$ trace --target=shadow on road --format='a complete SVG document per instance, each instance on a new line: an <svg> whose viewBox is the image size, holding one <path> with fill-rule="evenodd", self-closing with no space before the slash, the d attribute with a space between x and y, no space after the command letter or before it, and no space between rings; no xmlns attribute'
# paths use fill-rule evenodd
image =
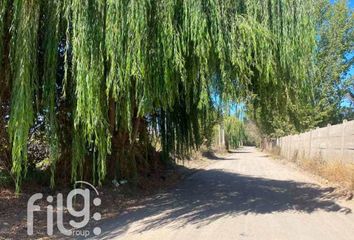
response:
<svg viewBox="0 0 354 240"><path fill-rule="evenodd" d="M142 220L142 224L140 224L136 231L141 232L151 229L159 228L170 223L172 227L179 228L189 224L194 224L198 227L209 224L213 221L225 216L239 215L244 214L264 214L289 211L293 211L311 213L317 210L323 210L329 212L343 212L343 214L350 213L350 209L344 208L337 204L331 196L332 188L321 188L317 185L301 182L285 181L247 176L215 169L214 170L200 171L185 181L173 190L153 197L145 200L141 206L128 211L117 218L103 223L102 233L99 238L118 236L126 231L131 223Z"/></svg>
<svg viewBox="0 0 354 240"><path fill-rule="evenodd" d="M202 156L209 159L210 160L227 160L226 158L218 156L213 152L209 151L205 152L204 153L203 151ZM234 158L233 160L235 160Z"/></svg>
<svg viewBox="0 0 354 240"><path fill-rule="evenodd" d="M221 157L216 155L215 152L211 151L207 151L202 153L202 156L211 160L232 160L230 161L238 160L233 157L231 158L225 157ZM246 150L249 148L244 148L242 149L230 150L226 151L231 154L233 153L236 154L249 154L253 151L251 150ZM264 155L264 157L267 157L269 155Z"/></svg>

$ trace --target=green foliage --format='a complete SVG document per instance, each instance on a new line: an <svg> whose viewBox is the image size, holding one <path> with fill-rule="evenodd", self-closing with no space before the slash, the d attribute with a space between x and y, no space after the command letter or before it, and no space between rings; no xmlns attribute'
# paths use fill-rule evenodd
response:
<svg viewBox="0 0 354 240"><path fill-rule="evenodd" d="M315 80L314 102L315 106L315 110L318 114L316 120L320 126L324 126L329 123L334 124L341 122L343 117L341 103L343 99L348 92L350 86L354 86L354 78L347 75L354 62L354 12L349 7L348 0L339 0L332 4L327 0L321 0L317 5L316 11L317 19L317 31L318 33L316 54L317 60L316 64L317 68L317 74Z"/></svg>
<svg viewBox="0 0 354 240"><path fill-rule="evenodd" d="M56 164L59 156L58 129L58 125L56 117L56 113L57 91L56 87L57 73L57 66L59 38L59 29L61 14L61 7L62 9L61 1L43 1L42 6L45 12L47 13L44 18L45 23L43 27L44 28L43 47L44 51L43 82L44 104L45 118L47 137L49 141L50 149L50 158L52 175L51 182L51 186L54 186L54 175Z"/></svg>
<svg viewBox="0 0 354 240"><path fill-rule="evenodd" d="M260 147L262 139L262 137L261 133L258 128L254 122L248 119L246 119L244 124L245 126L245 139L244 144L247 145Z"/></svg>
<svg viewBox="0 0 354 240"><path fill-rule="evenodd" d="M35 86L38 77L36 72L37 64L37 51L38 45L37 38L39 19L40 6L39 1L31 1L13 0L13 7L12 37L11 42L11 72L13 77L12 82L11 109L9 125L9 133L12 146L12 160L13 162L12 171L16 176L16 188L18 192L23 175L26 175L27 163L27 143L29 130L32 125L34 116L32 107Z"/></svg>
<svg viewBox="0 0 354 240"><path fill-rule="evenodd" d="M283 91L273 91L274 88L270 85L266 86L265 92L269 94L273 94L275 98L267 97L262 97L265 101L259 104L257 99L249 104L249 113L257 123L263 133L273 137L277 137L306 131L317 126L325 126L329 123L334 124L340 123L345 118L351 118L352 108L346 109L341 106L342 102L349 90L350 86L354 86L353 77L348 76L348 72L353 65L354 61L353 55L354 27L354 18L353 12L348 6L348 1L344 0L340 0L332 3L328 0L322 0L315 3L314 21L316 28L316 46L313 56L314 64L298 63L307 68L309 72L305 85L285 85ZM293 79L292 77L286 79Z"/></svg>
<svg viewBox="0 0 354 240"><path fill-rule="evenodd" d="M14 0L13 11L11 51L12 84L10 131L12 149L13 171L17 178L17 190L26 167L26 149L28 133L33 121L35 98L43 100L43 106L39 106L36 112L45 112L45 120L50 144L53 175L58 162L58 155L65 146L58 146L57 102L58 94L56 83L66 92L72 85L74 93L72 97L74 104L68 111L73 118L73 136L71 168L73 181L84 178L84 169L92 169L92 181L102 183L107 173L107 156L111 151L111 136L120 136L123 143L113 147L123 147L132 169L136 171L136 145L145 144L141 135L149 129L153 129L159 136L162 148L162 156L166 159L182 154L186 154L193 148L198 148L215 120L213 101L214 94L219 96L221 102L246 100L253 103L255 110L272 122L272 111L295 113L298 109L297 102L306 102L311 94L311 81L315 35L313 0L244 0L240 1L224 0L197 0L193 1L171 0L96 0L88 1L72 0L58 1ZM56 58L59 41L65 41L64 62L60 69L64 69L64 76L58 80L54 73L60 64ZM230 119L229 128L232 144L236 144L240 136L236 133L241 128ZM43 62L43 75L38 66ZM43 37L38 30L44 29ZM39 48L45 51L38 54Z"/></svg>
<svg viewBox="0 0 354 240"><path fill-rule="evenodd" d="M96 173L100 184L104 178L106 173L106 156L109 151L109 134L107 122L107 104L105 92L105 30L105 14L106 8L105 1L89 1L73 0L71 3L73 36L71 40L73 49L72 66L72 73L74 77L75 87L76 104L74 112L75 116L74 126L74 130L80 137L74 139L74 141L85 141L77 145L83 145L87 143L88 147L92 149L93 156L92 169L93 169L94 183L96 183ZM73 161L84 161L84 152L74 149L74 154ZM72 175L76 181L76 173L80 170L74 167L84 163L73 163Z"/></svg>
<svg viewBox="0 0 354 240"><path fill-rule="evenodd" d="M227 144L227 145L228 150L230 148L235 149L242 145L242 144L245 139L245 131L243 122L238 119L234 116L229 116L224 119L225 136Z"/></svg>
<svg viewBox="0 0 354 240"><path fill-rule="evenodd" d="M0 0L0 38L1 42L0 49L0 66L2 65L3 53L3 46L4 48L3 40L2 40L4 36L5 21L6 17L5 18L7 6L8 4L8 0ZM1 66L0 68L1 70Z"/></svg>

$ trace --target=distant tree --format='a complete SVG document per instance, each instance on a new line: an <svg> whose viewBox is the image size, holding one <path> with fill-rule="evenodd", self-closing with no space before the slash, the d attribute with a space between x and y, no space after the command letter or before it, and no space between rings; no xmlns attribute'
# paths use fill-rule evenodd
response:
<svg viewBox="0 0 354 240"><path fill-rule="evenodd" d="M226 149L231 149L229 148L235 149L239 147L243 144L243 142L245 139L245 130L243 122L238 119L237 117L233 116L228 116L224 118L225 138Z"/></svg>
<svg viewBox="0 0 354 240"><path fill-rule="evenodd" d="M320 0L315 2L316 49L313 53L314 67L308 66L309 78L305 80L308 84L304 87L300 86L293 86L289 88L285 86L283 92L280 91L274 92L272 86L268 85L264 91L272 97L265 98L262 102L256 101L251 101L248 105L248 112L255 122L263 134L273 137L277 137L306 131L317 126L325 126L328 124L336 124L345 119L349 120L354 118L354 113L353 104L350 106L343 106L342 102L346 98L353 101L354 91L354 76L349 76L349 72L354 62L354 17L353 10L349 8L348 0L339 0L333 3L328 0Z"/></svg>
<svg viewBox="0 0 354 240"><path fill-rule="evenodd" d="M262 139L261 133L256 125L252 120L246 119L245 122L245 140L244 144L247 145L255 146L259 147L261 143Z"/></svg>
<svg viewBox="0 0 354 240"><path fill-rule="evenodd" d="M354 86L354 78L347 75L354 63L354 18L353 9L350 9L347 0L338 0L332 4L327 0L320 0L316 7L317 11L317 29L318 35L317 39L316 60L317 72L314 85L314 100L315 110L318 114L316 116L316 121L319 126L324 126L329 123L334 124L341 122L345 115L341 104L344 98L349 95L353 96L353 92L349 88Z"/></svg>

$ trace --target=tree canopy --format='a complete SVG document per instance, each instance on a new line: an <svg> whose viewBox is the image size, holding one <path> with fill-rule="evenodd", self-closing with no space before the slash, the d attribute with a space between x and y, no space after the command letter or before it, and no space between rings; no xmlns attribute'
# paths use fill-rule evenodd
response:
<svg viewBox="0 0 354 240"><path fill-rule="evenodd" d="M221 0L118 0L94 0L90 1L72 0L57 1L33 0L0 0L1 71L0 85L9 87L2 91L1 102L5 104L5 95L11 100L8 127L12 161L12 171L15 177L18 190L27 168L27 144L30 131L43 117L49 146L53 185L57 168L70 167L72 181L88 177L96 183L101 183L111 171L113 177L119 174L134 178L139 164L152 162L151 150L153 139L158 138L162 149L161 158L167 160L198 147L206 136L215 111L213 98L216 94L222 102L239 101L251 102L262 121L273 122L272 112L301 112L298 102L307 103L312 93L312 81L314 73L316 33L314 0Z"/></svg>
<svg viewBox="0 0 354 240"><path fill-rule="evenodd" d="M249 115L253 117L262 132L270 136L276 137L303 132L315 127L322 127L328 124L336 124L340 123L345 119L352 120L354 111L352 106L346 106L343 102L347 96L350 98L354 84L354 78L348 73L353 66L354 47L354 25L353 10L350 8L347 0L340 0L332 2L327 0L316 1L314 6L315 10L314 14L315 26L316 31L315 35L316 45L314 51L314 63L311 69L311 74L307 86L309 91L303 91L291 92L290 97L291 101L282 108L273 108L269 111L264 111L262 107L256 106L252 106L248 109Z"/></svg>

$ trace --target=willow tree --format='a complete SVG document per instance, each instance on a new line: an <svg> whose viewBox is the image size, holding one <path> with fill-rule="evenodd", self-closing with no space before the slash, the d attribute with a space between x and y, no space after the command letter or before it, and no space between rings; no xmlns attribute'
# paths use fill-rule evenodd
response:
<svg viewBox="0 0 354 240"><path fill-rule="evenodd" d="M270 107L276 109L289 109L302 91L310 89L314 45L313 0L240 0L192 0L94 0L90 1L70 0L61 1L19 0L1 0L0 11L1 17L0 34L11 34L11 54L5 57L11 60L11 111L9 129L12 151L13 171L17 178L18 190L26 169L26 150L29 131L37 114L44 114L53 172L56 165L61 164L59 157L64 148L72 148L71 169L72 181L84 178L100 183L105 179L108 168L112 173L110 177L125 176L136 177L137 168L146 167L157 155L166 161L198 147L202 142L214 112L214 95L222 101L249 101L266 113ZM70 97L74 103L68 112L72 122L72 146L59 145L57 115L60 110L57 99ZM162 148L161 155L152 153L151 139L156 135ZM11 12L11 27L4 26L3 12ZM57 69L64 69L64 75L56 74ZM5 33L3 29L12 29Z"/></svg>
<svg viewBox="0 0 354 240"><path fill-rule="evenodd" d="M245 140L245 129L244 124L241 120L234 116L229 116L224 119L225 137L225 142L226 148L227 150L232 149L236 149L241 146Z"/></svg>

